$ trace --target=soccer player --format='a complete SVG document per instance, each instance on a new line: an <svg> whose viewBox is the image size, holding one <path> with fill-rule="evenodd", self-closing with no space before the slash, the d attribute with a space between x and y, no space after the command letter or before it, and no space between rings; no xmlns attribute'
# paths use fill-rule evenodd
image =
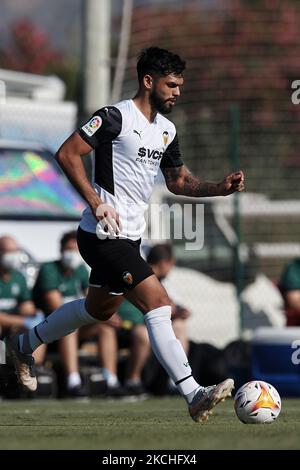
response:
<svg viewBox="0 0 300 470"><path fill-rule="evenodd" d="M143 313L153 351L186 400L190 415L194 421L206 420L214 406L230 394L234 386L233 379L228 379L217 385L202 387L195 380L182 345L176 338L172 328L170 300L165 290L139 252L140 239L145 227L144 216L158 170L162 170L168 189L175 194L195 197L212 196L225 196L244 189L244 174L240 171L230 174L218 183L202 181L188 171L182 161L175 126L164 115L170 113L177 102L183 82L185 63L178 55L156 47L150 47L142 52L137 63L137 71L139 87L135 97L98 110L83 127L71 135L57 152L57 160L72 183L87 203L78 231L78 245L82 256L91 268L89 291L86 298L65 304L48 316L46 320L27 333L17 336L8 343L8 349L14 361L19 380L30 389L35 389L37 385L32 370L32 353L40 344L54 341L83 325L99 320L105 321L114 314L125 297ZM93 185L88 181L81 158L93 149L95 150Z"/></svg>

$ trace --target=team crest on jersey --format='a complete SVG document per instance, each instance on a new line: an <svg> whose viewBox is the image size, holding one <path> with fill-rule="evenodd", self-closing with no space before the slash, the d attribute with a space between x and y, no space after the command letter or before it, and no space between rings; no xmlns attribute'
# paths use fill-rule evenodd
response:
<svg viewBox="0 0 300 470"><path fill-rule="evenodd" d="M100 128L102 124L102 120L100 116L94 116L91 120L82 127L82 130L90 137L94 135L96 131Z"/></svg>
<svg viewBox="0 0 300 470"><path fill-rule="evenodd" d="M131 273L127 271L125 271L122 275L123 280L126 284L131 285L132 285L133 281L133 277Z"/></svg>
<svg viewBox="0 0 300 470"><path fill-rule="evenodd" d="M169 139L169 135L168 131L164 131L163 134L163 139L164 145L167 145Z"/></svg>

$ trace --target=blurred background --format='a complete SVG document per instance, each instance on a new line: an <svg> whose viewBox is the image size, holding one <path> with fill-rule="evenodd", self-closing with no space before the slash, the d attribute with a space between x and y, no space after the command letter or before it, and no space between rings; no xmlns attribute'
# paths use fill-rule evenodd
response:
<svg viewBox="0 0 300 470"><path fill-rule="evenodd" d="M134 95L137 85L135 68L137 56L142 48L154 45L175 51L187 61L183 93L171 117L177 127L184 163L202 179L219 181L228 172L242 168L246 177L246 190L243 194L205 201L205 243L202 250L186 251L183 241L171 239L177 262L169 277L182 304L192 311L189 321L189 339L196 344L208 344L221 351L235 342L250 340L259 327L285 327L286 321L284 298L278 288L285 265L300 256L300 157L300 105L292 104L293 82L300 79L300 5L298 0L158 0L63 0L51 3L40 0L2 0L0 23L0 157L0 185L1 191L0 232L13 234L24 247L34 266L57 255L59 233L75 226L84 204L63 179L50 157L69 134L93 112L100 107ZM160 188L164 181L159 178L154 201L170 204L184 202ZM249 360L248 342L236 367L242 368ZM37 175L47 184L47 194L40 195L36 182ZM34 243L32 237L44 224L46 232ZM29 165L28 153L40 157ZM29 187L21 183L24 174L28 175ZM18 172L16 164L21 160L24 164Z"/></svg>

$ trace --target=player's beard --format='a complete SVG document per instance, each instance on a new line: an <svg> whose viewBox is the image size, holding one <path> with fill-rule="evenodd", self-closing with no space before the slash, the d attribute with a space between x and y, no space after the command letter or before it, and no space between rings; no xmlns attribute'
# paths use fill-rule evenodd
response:
<svg viewBox="0 0 300 470"><path fill-rule="evenodd" d="M172 110L172 106L168 106L166 101L159 97L155 90L153 90L150 96L150 101L152 105L159 113L164 114L169 114Z"/></svg>

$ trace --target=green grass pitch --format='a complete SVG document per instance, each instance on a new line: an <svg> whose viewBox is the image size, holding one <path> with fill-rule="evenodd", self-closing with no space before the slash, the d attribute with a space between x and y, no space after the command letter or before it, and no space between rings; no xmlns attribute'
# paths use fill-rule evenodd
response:
<svg viewBox="0 0 300 470"><path fill-rule="evenodd" d="M181 449L185 450L212 449L300 449L300 399L283 400L281 415L272 425L245 425L239 422L234 413L232 400L228 400L215 408L215 412L206 424L196 424L189 418L184 401L179 398L153 398L145 401L92 400L88 402L44 400L28 401L0 401L0 449L122 449L161 449L170 450Z"/></svg>

